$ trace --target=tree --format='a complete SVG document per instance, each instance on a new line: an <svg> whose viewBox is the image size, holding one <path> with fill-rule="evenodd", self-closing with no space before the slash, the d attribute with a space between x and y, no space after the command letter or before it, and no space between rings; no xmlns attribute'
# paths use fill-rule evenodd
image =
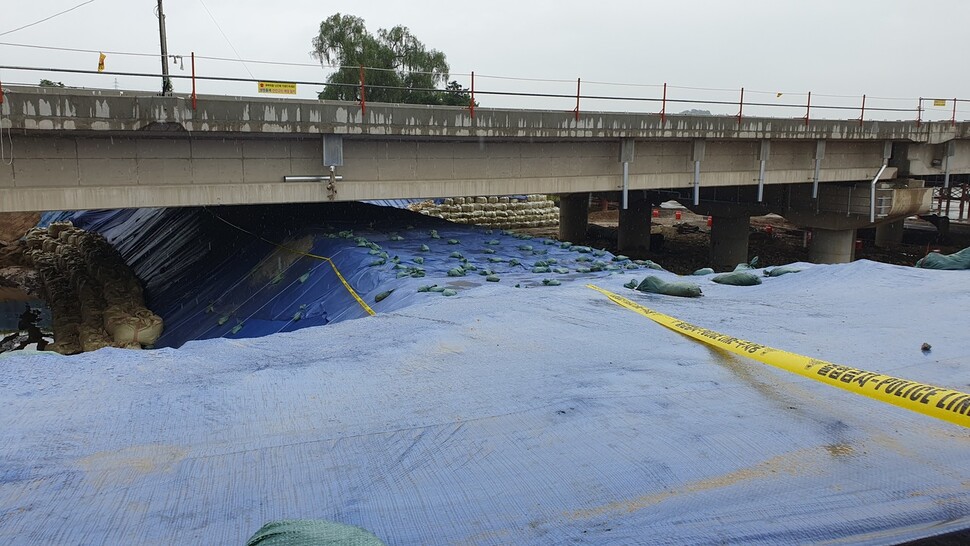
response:
<svg viewBox="0 0 970 546"><path fill-rule="evenodd" d="M313 55L322 63L339 67L327 78L327 85L319 95L319 99L360 101L360 66L365 67L365 97L367 101L418 104L435 104L467 106L471 100L468 92L455 81L448 82L444 89L439 87L449 80L449 66L444 53L434 49L429 49L412 34L407 27L398 25L390 29L379 29L376 36L367 30L362 18L338 13L321 22L318 36L313 39Z"/></svg>
<svg viewBox="0 0 970 546"><path fill-rule="evenodd" d="M63 88L66 86L61 82L55 82L51 80L47 79L41 79L39 83L39 87L56 87Z"/></svg>

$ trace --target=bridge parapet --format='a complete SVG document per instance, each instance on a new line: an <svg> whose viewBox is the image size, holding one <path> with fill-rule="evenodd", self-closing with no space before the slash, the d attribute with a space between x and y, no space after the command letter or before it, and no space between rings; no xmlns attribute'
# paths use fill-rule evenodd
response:
<svg viewBox="0 0 970 546"><path fill-rule="evenodd" d="M195 110L189 95L158 96L140 92L26 87L6 87L0 125L11 130L104 133L138 131L188 132L198 136L255 133L301 136L329 133L352 135L450 138L559 139L672 139L883 140L936 144L956 139L970 139L970 123L918 123L908 121L811 120L778 118L744 118L739 121L736 116L684 116L635 113L585 112L577 119L572 112L561 111L475 108L474 118L468 109L457 107L369 103L364 112L357 103L290 99L199 96Z"/></svg>

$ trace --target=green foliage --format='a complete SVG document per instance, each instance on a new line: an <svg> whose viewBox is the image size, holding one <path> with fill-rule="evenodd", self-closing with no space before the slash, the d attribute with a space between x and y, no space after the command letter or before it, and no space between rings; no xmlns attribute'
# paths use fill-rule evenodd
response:
<svg viewBox="0 0 970 546"><path fill-rule="evenodd" d="M63 88L66 86L61 82L55 82L51 80L45 79L41 79L39 83L39 87L56 87Z"/></svg>
<svg viewBox="0 0 970 546"><path fill-rule="evenodd" d="M468 106L470 102L470 94L456 81L448 82L449 68L444 52L428 48L413 35L407 27L399 25L389 29L379 29L375 35L368 31L362 18L338 13L321 22L318 35L312 40L313 54L321 63L340 66L327 79L328 84L318 96L323 100L360 101L360 66L365 67L365 100L372 102Z"/></svg>

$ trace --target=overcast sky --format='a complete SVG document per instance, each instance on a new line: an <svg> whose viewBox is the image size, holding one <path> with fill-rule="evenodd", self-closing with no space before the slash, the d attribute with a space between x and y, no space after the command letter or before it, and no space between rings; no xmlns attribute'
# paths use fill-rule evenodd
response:
<svg viewBox="0 0 970 546"><path fill-rule="evenodd" d="M583 78L583 94L660 98L662 83L669 83L668 97L736 101L743 85L746 101L804 104L806 91L813 91L812 104L858 105L866 92L868 107L916 108L917 97L970 97L970 72L966 59L970 3L965 0L824 0L802 1L769 0L597 1L559 0L415 1L203 0L225 34L225 39L199 0L165 0L169 53L263 60L314 64L309 52L320 21L337 12L361 16L371 31L402 24L428 46L445 52L455 78L467 87L469 71L476 71L476 89L576 94L576 78ZM2 42L109 51L158 53L157 0L96 0L69 13L1 37ZM329 72L317 66L291 67L205 60L196 63L199 74L253 77L260 79L323 81ZM0 45L0 65L96 69L98 54L38 50ZM17 1L15 9L1 9L0 34L79 4L84 0ZM48 74L0 69L2 83L35 83L43 77L74 86L113 88L114 75ZM529 99L478 95L480 105L573 109L575 99ZM108 71L159 72L158 58L107 55ZM583 100L582 109L658 111L658 103ZM199 93L255 94L256 84L199 83ZM118 76L121 89L156 89L157 80ZM695 107L735 115L738 106L680 104L668 105L668 113ZM766 113L791 117L804 115L804 108L762 110L745 106L745 114ZM952 103L940 109L928 102L925 117L948 120ZM856 118L859 113L815 111L812 116ZM487 78L491 76L562 80L561 82L532 82ZM912 114L871 112L866 117L900 119ZM300 85L300 97L314 97L320 86ZM970 103L961 104L958 118L970 119ZM189 91L188 82L176 81L176 92ZM188 57L183 70L174 65L173 74L189 74ZM589 82L619 82L644 86L599 85ZM705 92L684 87L717 89Z"/></svg>

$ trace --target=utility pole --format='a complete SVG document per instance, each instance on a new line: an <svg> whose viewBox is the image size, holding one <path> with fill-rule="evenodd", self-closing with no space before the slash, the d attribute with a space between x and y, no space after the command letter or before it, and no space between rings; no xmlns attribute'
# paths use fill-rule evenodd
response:
<svg viewBox="0 0 970 546"><path fill-rule="evenodd" d="M163 9L163 0L158 0L157 5L157 16L159 20L160 45L161 49L162 78L162 95L167 95L171 94L173 90L169 74L168 62L167 43L165 24L165 17Z"/></svg>

